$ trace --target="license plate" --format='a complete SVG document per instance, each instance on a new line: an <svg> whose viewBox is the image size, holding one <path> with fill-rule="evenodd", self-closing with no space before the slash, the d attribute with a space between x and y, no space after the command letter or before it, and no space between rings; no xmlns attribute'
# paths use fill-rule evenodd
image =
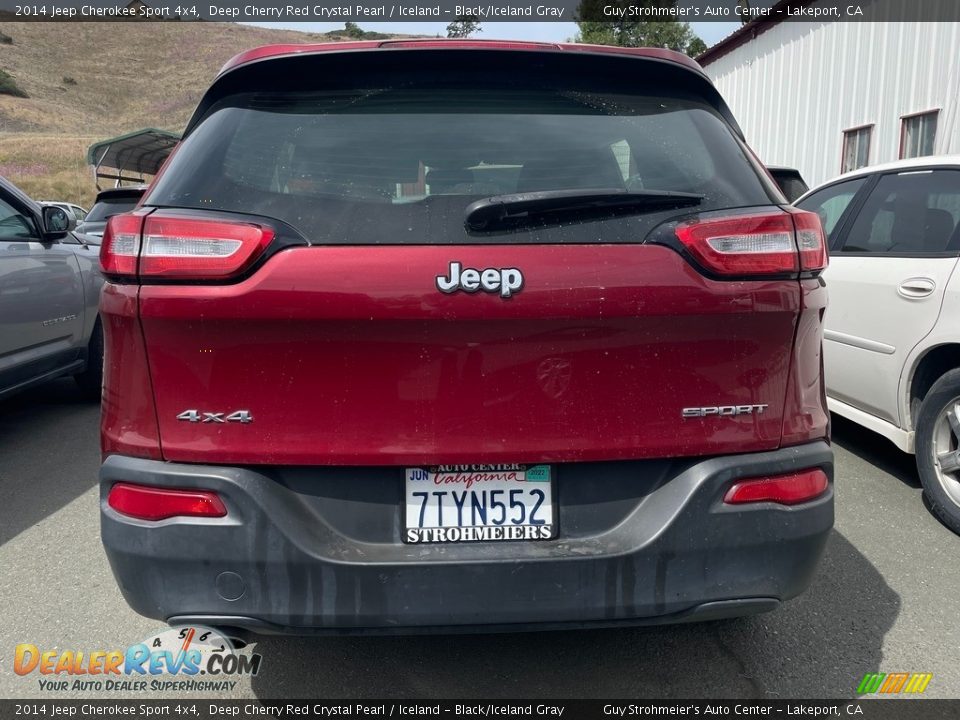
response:
<svg viewBox="0 0 960 720"><path fill-rule="evenodd" d="M405 472L405 522L404 541L408 543L444 543L490 541L549 540L555 535L555 517L552 494L553 484L550 465L509 465L448 465L425 468L407 468Z"/></svg>

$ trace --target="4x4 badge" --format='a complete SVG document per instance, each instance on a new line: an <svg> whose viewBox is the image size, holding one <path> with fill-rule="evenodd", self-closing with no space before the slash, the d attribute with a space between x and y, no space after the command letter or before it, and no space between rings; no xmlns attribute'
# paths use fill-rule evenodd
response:
<svg viewBox="0 0 960 720"><path fill-rule="evenodd" d="M251 414L248 410L239 410L231 412L202 412L195 409L189 409L182 412L175 417L179 420L196 423L200 422L205 423L216 423L237 422L246 424L253 421Z"/></svg>
<svg viewBox="0 0 960 720"><path fill-rule="evenodd" d="M474 293L480 290L491 293L499 291L502 298L508 298L523 288L524 279L520 270L516 268L488 268L481 270L470 268L462 269L461 263L455 261L450 263L448 276L438 275L436 279L436 287L443 293L450 294L460 290L469 293Z"/></svg>

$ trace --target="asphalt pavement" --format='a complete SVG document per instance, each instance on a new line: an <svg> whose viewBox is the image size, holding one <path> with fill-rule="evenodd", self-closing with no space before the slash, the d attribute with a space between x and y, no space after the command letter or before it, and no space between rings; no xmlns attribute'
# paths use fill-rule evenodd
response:
<svg viewBox="0 0 960 720"><path fill-rule="evenodd" d="M397 637L264 638L254 648L264 657L259 675L241 681L226 697L403 698L508 697L581 698L610 697L739 698L851 697L866 672L932 672L926 697L960 697L960 574L956 569L960 540L926 510L913 462L886 441L841 419L835 419L837 522L815 582L803 596L764 616L730 621L663 627L535 633ZM159 631L160 625L129 610L117 589L99 541L97 478L98 463L98 407L82 401L70 380L64 379L0 403L0 682L1 698L52 697L38 687L37 674L19 677L12 670L14 646L28 641L44 649L91 651L124 648ZM73 697L117 696L77 691Z"/></svg>

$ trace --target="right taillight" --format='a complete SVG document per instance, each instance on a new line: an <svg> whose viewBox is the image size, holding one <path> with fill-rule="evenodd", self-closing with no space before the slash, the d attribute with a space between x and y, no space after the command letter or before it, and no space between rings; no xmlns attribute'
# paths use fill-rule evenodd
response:
<svg viewBox="0 0 960 720"><path fill-rule="evenodd" d="M765 275L778 275L821 270L826 266L826 252L819 219L815 214L791 209L787 212L779 211L720 217L701 217L679 223L675 228L676 237L694 260L708 271L721 275L736 276Z"/></svg>
<svg viewBox="0 0 960 720"><path fill-rule="evenodd" d="M149 215L127 214L115 216L108 222L101 247L101 264L105 275L117 279L129 278L175 280L215 280L235 277L250 267L263 253L274 237L273 229L255 223L153 214Z"/></svg>

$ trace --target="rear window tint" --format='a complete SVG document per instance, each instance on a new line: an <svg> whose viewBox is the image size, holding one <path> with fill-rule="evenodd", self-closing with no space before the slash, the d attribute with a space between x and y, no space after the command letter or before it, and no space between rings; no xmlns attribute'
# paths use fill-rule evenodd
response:
<svg viewBox="0 0 960 720"><path fill-rule="evenodd" d="M286 221L313 242L363 243L463 241L463 212L471 202L494 195L545 190L607 189L681 191L705 195L700 211L770 203L761 181L725 122L707 105L695 99L662 95L595 94L559 91L386 89L352 91L234 95L216 104L186 141L148 198L149 205L212 209L261 215Z"/></svg>

